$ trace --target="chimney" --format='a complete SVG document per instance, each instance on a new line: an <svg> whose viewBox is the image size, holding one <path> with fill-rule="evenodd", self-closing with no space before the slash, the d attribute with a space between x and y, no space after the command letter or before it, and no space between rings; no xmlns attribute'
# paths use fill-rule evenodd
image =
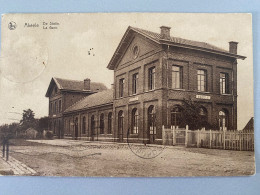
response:
<svg viewBox="0 0 260 195"><path fill-rule="evenodd" d="M237 54L237 46L238 42L230 41L229 44L229 52L233 54Z"/></svg>
<svg viewBox="0 0 260 195"><path fill-rule="evenodd" d="M161 38L163 39L170 40L170 30L171 28L166 26L162 26L160 27L161 29Z"/></svg>
<svg viewBox="0 0 260 195"><path fill-rule="evenodd" d="M84 90L90 90L90 84L91 80L89 78L85 78L87 79L84 79Z"/></svg>

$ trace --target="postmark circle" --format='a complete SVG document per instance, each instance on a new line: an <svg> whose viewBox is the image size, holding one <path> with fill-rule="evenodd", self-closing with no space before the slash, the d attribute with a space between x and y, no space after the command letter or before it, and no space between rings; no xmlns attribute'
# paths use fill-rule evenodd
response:
<svg viewBox="0 0 260 195"><path fill-rule="evenodd" d="M161 154L165 148L165 146L161 145L155 145L145 144L131 143L129 139L130 133L130 129L128 129L127 136L127 143L129 148L133 153L134 154L139 157L145 159L150 159L155 158Z"/></svg>

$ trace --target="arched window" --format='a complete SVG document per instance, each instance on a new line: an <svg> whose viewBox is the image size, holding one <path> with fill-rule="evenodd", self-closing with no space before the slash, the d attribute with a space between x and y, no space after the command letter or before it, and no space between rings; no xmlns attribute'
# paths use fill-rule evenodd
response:
<svg viewBox="0 0 260 195"><path fill-rule="evenodd" d="M123 133L124 119L124 115L122 109L120 112L119 110L118 117L118 131L119 141L122 141L123 139Z"/></svg>
<svg viewBox="0 0 260 195"><path fill-rule="evenodd" d="M100 134L104 134L104 115L103 112L100 116Z"/></svg>
<svg viewBox="0 0 260 195"><path fill-rule="evenodd" d="M134 134L138 134L138 111L135 107L132 111L132 129L131 133Z"/></svg>
<svg viewBox="0 0 260 195"><path fill-rule="evenodd" d="M95 118L93 114L91 117L91 134L92 136L95 135Z"/></svg>
<svg viewBox="0 0 260 195"><path fill-rule="evenodd" d="M86 134L86 117L84 115L82 122L82 134Z"/></svg>
<svg viewBox="0 0 260 195"><path fill-rule="evenodd" d="M112 113L111 111L108 115L108 130L107 134L111 134L112 132Z"/></svg>
<svg viewBox="0 0 260 195"><path fill-rule="evenodd" d="M150 136L150 141L152 141L152 143L155 139L154 135L156 135L156 120L155 109L153 105L151 105L150 107L149 105L148 112L148 123L149 131L151 138Z"/></svg>
<svg viewBox="0 0 260 195"><path fill-rule="evenodd" d="M181 124L181 112L182 110L180 106L178 106L174 107L171 111L171 126L175 126L175 128L178 128Z"/></svg>
<svg viewBox="0 0 260 195"><path fill-rule="evenodd" d="M57 113L57 102L55 100L54 105L54 113Z"/></svg>
<svg viewBox="0 0 260 195"><path fill-rule="evenodd" d="M222 109L219 113L219 124L220 130L227 130L228 124L228 113L227 111L223 109L223 111Z"/></svg>

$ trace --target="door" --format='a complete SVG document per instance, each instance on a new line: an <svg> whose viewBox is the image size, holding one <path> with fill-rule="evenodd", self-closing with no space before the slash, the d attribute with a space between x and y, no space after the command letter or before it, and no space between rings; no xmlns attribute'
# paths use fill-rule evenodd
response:
<svg viewBox="0 0 260 195"><path fill-rule="evenodd" d="M95 133L95 118L93 114L91 117L91 141L94 141Z"/></svg>
<svg viewBox="0 0 260 195"><path fill-rule="evenodd" d="M118 117L118 138L119 142L123 142L123 132L124 122L123 124L124 116L122 109L120 112L119 110Z"/></svg>
<svg viewBox="0 0 260 195"><path fill-rule="evenodd" d="M148 109L148 143L154 143L156 138L156 119L155 110L153 105L151 105Z"/></svg>
<svg viewBox="0 0 260 195"><path fill-rule="evenodd" d="M75 123L75 139L78 139L78 118L76 116Z"/></svg>
<svg viewBox="0 0 260 195"><path fill-rule="evenodd" d="M219 124L220 130L227 130L228 124L228 115L226 110L221 110L219 113Z"/></svg>

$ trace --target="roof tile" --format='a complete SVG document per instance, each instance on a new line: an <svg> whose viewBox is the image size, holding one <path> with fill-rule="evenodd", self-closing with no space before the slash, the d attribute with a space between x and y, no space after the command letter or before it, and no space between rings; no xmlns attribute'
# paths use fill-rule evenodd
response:
<svg viewBox="0 0 260 195"><path fill-rule="evenodd" d="M66 112L70 112L82 109L86 109L97 106L106 104L113 103L113 89L109 89L85 97L71 106L64 111Z"/></svg>

